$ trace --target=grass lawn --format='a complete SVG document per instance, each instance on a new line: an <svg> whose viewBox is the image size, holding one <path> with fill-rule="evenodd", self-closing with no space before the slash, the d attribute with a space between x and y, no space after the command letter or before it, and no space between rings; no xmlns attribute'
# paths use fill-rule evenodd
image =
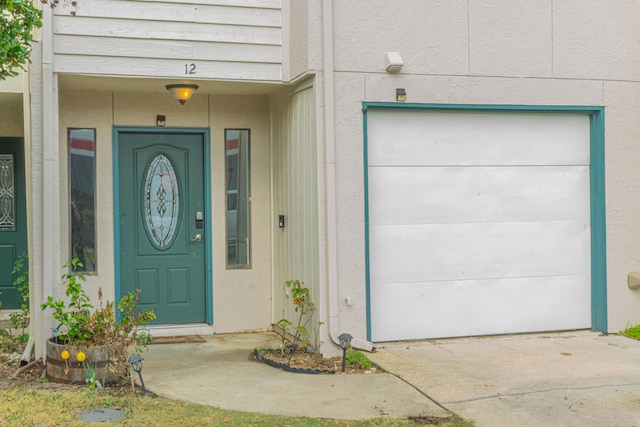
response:
<svg viewBox="0 0 640 427"><path fill-rule="evenodd" d="M348 421L279 416L223 410L211 407L181 402L158 397L146 397L132 394L115 396L107 390L99 390L84 388L60 391L40 390L21 387L16 388L0 390L0 425L5 427L14 426L63 426L68 427L89 425L82 420L81 413L86 410L104 408L122 409L124 415L123 420L116 422L88 424L107 426L190 426L290 426L417 426L417 422L409 420L382 418L360 421ZM450 427L468 427L473 425L462 421L449 420L439 424L429 424L429 420L418 420L420 425L434 425Z"/></svg>
<svg viewBox="0 0 640 427"><path fill-rule="evenodd" d="M621 331L621 334L628 337L633 339L640 340L640 325L635 325L628 328L623 331Z"/></svg>

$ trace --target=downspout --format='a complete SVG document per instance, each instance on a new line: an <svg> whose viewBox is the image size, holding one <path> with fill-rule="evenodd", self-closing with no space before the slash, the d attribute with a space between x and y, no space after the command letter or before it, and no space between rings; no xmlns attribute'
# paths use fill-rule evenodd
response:
<svg viewBox="0 0 640 427"><path fill-rule="evenodd" d="M25 187L25 195L27 222L27 254L32 254L33 248L32 236L33 232L32 198L32 159L31 155L32 151L31 134L31 87L30 80L31 66L27 66L27 72L23 74L23 93L22 91L24 142L23 149L24 153ZM35 321L29 321L29 339L22 356L20 364L23 366L29 363L33 355L35 344ZM33 299L33 285L30 280L29 288L30 302L29 310L31 314L35 308L31 302ZM31 263L28 257L27 271L30 273ZM32 320L34 315L31 315Z"/></svg>
<svg viewBox="0 0 640 427"><path fill-rule="evenodd" d="M337 251L336 170L334 110L334 81L333 42L333 0L323 0L323 63L324 85L324 112L326 179L327 240L328 312L328 332L331 339L335 344L339 345L338 334L342 333L338 329L338 275L337 271L338 257ZM352 341L352 347L368 351L373 351L373 343L355 337Z"/></svg>

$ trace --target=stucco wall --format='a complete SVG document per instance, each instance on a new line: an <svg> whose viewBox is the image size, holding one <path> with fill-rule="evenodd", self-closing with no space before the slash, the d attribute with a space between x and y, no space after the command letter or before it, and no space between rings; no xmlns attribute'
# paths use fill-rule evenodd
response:
<svg viewBox="0 0 640 427"><path fill-rule="evenodd" d="M7 137L23 137L25 133L23 97L26 80L25 73L21 72L16 76L0 80L0 136Z"/></svg>
<svg viewBox="0 0 640 427"><path fill-rule="evenodd" d="M340 324L349 327L352 334L362 336L366 333L365 298L363 160L363 137L361 101L394 102L395 88L405 87L409 103L554 105L580 105L605 106L606 148L607 258L609 332L618 331L629 323L640 323L640 292L629 290L626 285L627 272L640 270L640 220L637 208L640 186L637 169L640 147L636 142L640 133L638 98L640 94L640 30L633 17L640 16L640 3L633 1L608 2L588 1L544 1L524 3L507 0L494 0L486 2L416 0L403 2L403 8L391 8L385 0L333 2L335 107L336 172L337 176L338 268ZM399 75L384 72L384 54L387 50L400 52L405 64ZM348 307L344 301L350 296L354 306Z"/></svg>
<svg viewBox="0 0 640 427"><path fill-rule="evenodd" d="M24 135L24 128L23 109L21 103L16 106L6 106L1 108L0 121L0 136L13 137L20 137Z"/></svg>
<svg viewBox="0 0 640 427"><path fill-rule="evenodd" d="M166 127L187 127L210 128L211 151L212 243L214 330L220 332L251 330L268 328L270 319L270 269L271 265L269 220L270 204L269 177L269 138L268 99L263 96L219 96L195 95L184 107L168 94L62 90L60 94L60 120L59 135L62 202L60 225L62 259L69 253L69 241L67 163L67 127L96 128L97 243L98 272L87 277L87 286L92 296L96 297L98 288L102 286L105 299L114 300L114 249L112 155L112 126L155 126L156 114L166 115ZM226 216L225 193L225 151L224 128L251 128L252 176L252 269L227 270L225 266L225 220Z"/></svg>
<svg viewBox="0 0 640 427"><path fill-rule="evenodd" d="M271 220L269 110L268 98L264 96L211 96L210 106L211 110L212 185L213 229L214 247L213 251L214 313L214 325L216 332L227 332L270 328L271 312ZM224 220L226 213L226 193L223 184L225 180L225 151L224 128L251 129L251 206L252 260L250 269L225 269L225 254L226 242Z"/></svg>

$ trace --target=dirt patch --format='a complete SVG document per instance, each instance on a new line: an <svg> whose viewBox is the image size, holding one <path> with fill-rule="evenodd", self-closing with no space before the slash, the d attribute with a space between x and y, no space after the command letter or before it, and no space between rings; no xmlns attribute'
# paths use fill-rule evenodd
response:
<svg viewBox="0 0 640 427"><path fill-rule="evenodd" d="M49 380L46 376L45 365L40 359L23 367L20 364L20 355L23 353L0 353L0 390L6 390L17 389L39 391L64 392L75 391L87 387L86 383L78 384L73 384L57 383ZM134 394L129 381L123 380L118 382L109 384L103 389L113 396L121 396ZM136 394L141 393L140 385L136 385Z"/></svg>
<svg viewBox="0 0 640 427"><path fill-rule="evenodd" d="M252 357L256 360L266 363L273 367L301 373L327 373L331 374L338 373L342 374L342 357L323 358L321 355L302 351L294 352L290 357L277 350L254 350ZM372 363L372 366L367 369L354 365L346 365L345 374L373 374L383 372L379 367Z"/></svg>
<svg viewBox="0 0 640 427"><path fill-rule="evenodd" d="M444 417L428 416L410 416L408 419L418 425L427 425L431 426L432 425L439 426L445 423L451 423L460 422L461 420L460 418L453 416Z"/></svg>

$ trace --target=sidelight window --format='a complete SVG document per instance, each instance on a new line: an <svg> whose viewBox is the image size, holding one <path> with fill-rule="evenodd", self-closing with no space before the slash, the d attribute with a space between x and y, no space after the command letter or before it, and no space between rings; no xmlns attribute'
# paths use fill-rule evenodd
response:
<svg viewBox="0 0 640 427"><path fill-rule="evenodd" d="M96 272L95 204L96 200L95 195L95 129L68 129L69 153L70 216L71 230L71 258L77 258L83 265L81 272Z"/></svg>
<svg viewBox="0 0 640 427"><path fill-rule="evenodd" d="M10 154L0 154L0 230L15 230L15 194L14 171L14 157Z"/></svg>
<svg viewBox="0 0 640 427"><path fill-rule="evenodd" d="M251 247L250 228L250 131L246 129L226 129L225 133L226 155L226 210L227 216L226 220L227 242L227 264L228 268L246 267L250 266Z"/></svg>

